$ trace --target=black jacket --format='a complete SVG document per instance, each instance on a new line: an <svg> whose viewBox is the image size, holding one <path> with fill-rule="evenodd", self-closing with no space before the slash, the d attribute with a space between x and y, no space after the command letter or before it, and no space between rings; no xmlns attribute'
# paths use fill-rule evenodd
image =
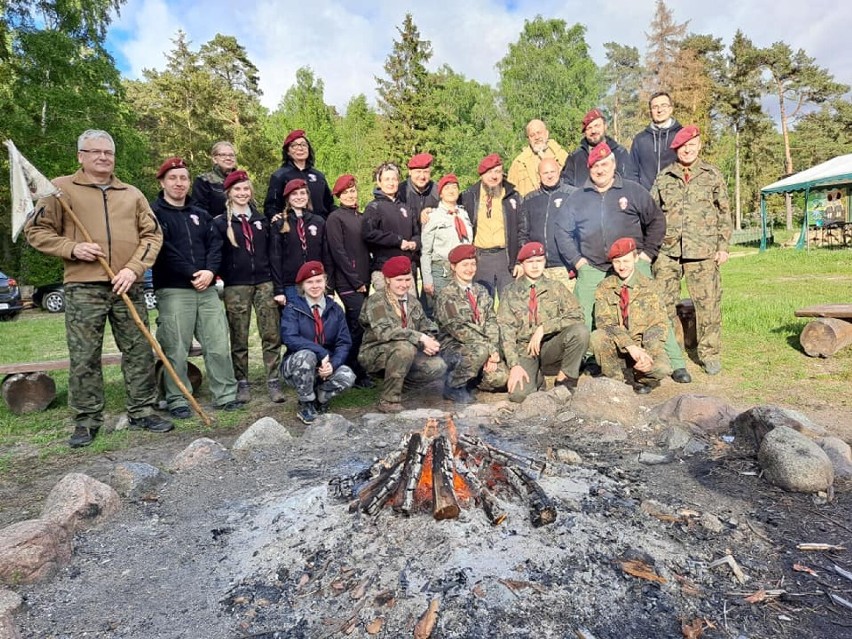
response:
<svg viewBox="0 0 852 639"><path fill-rule="evenodd" d="M370 254L363 237L363 215L354 209L341 206L333 211L329 216L326 223L326 245L325 249L326 269L329 273L329 283L338 293L355 291L362 286L370 286Z"/></svg>
<svg viewBox="0 0 852 639"><path fill-rule="evenodd" d="M228 219L226 215L217 216L211 223L211 243L221 254L221 263L217 273L223 281L225 286L244 285L255 285L272 281L272 254L271 228L267 219L252 207L252 214L248 221L252 227L252 237L253 251L249 252L246 248L241 222L237 216L233 216L230 225L233 231L237 246L233 246L227 236Z"/></svg>
<svg viewBox="0 0 852 639"><path fill-rule="evenodd" d="M334 201L324 174L313 167L309 166L303 171L289 161L271 175L263 209L268 220L285 209L283 193L284 186L292 179L305 179L310 194L313 212L325 219L334 207Z"/></svg>
<svg viewBox="0 0 852 639"><path fill-rule="evenodd" d="M583 186L589 176L588 161L590 146L589 142L583 137L579 148L569 155L562 171L562 178L565 183L578 188ZM626 149L610 137L606 136L605 141L615 155L616 161L616 173L624 177L632 175L634 171L630 154Z"/></svg>
<svg viewBox="0 0 852 639"><path fill-rule="evenodd" d="M631 174L625 174L625 178L638 182L649 191L653 184L658 173L664 168L677 160L676 151L671 149L670 144L683 126L674 119L672 125L665 129L661 129L651 124L645 129L636 135L633 140L630 153L631 159Z"/></svg>
<svg viewBox="0 0 852 639"><path fill-rule="evenodd" d="M529 218L521 205L522 199L511 183L504 179L502 184L504 190L503 203L504 226L506 237L506 246L510 267L515 264L520 247L529 240ZM469 214L473 228L474 245L476 241L481 182L478 181L462 193L460 199L462 205Z"/></svg>
<svg viewBox="0 0 852 639"><path fill-rule="evenodd" d="M556 245L555 236L555 226L558 220L568 215L567 199L577 189L561 182L549 189L544 186L528 194L523 200L522 207L529 220L529 241L536 241L542 243L546 249L546 267L553 267L564 266L570 269L574 267L567 260L563 260Z"/></svg>
<svg viewBox="0 0 852 639"><path fill-rule="evenodd" d="M283 222L282 218L273 222L271 231L273 248L272 254L274 261L272 265L273 280L275 284L275 295L284 294L284 286L295 286L295 279L299 269L308 261L323 261L324 255L325 233L325 222L323 218L306 210L303 218L305 230L305 243L303 247L297 228L298 222L295 214L292 210L288 212L289 232L281 233Z"/></svg>
<svg viewBox="0 0 852 639"><path fill-rule="evenodd" d="M192 189L192 197L195 204L201 208L205 209L211 217L215 217L226 212L226 204L227 198L223 186L225 175L216 165L212 170L196 177Z"/></svg>
<svg viewBox="0 0 852 639"><path fill-rule="evenodd" d="M599 193L590 180L570 196L567 203L568 214L558 220L555 226L555 238L558 249L563 259L575 264L583 257L593 266L604 272L612 266L606 256L613 242L623 237L630 237L635 240L638 252L645 252L652 260L656 257L665 234L666 220L663 213L646 189L637 183L616 175L612 187L604 193Z"/></svg>
<svg viewBox="0 0 852 639"><path fill-rule="evenodd" d="M193 274L200 270L209 270L215 273L219 268L221 256L215 242L211 242L210 229L212 218L205 210L197 206L188 197L183 207L173 206L165 200L161 191L156 199L151 202L151 207L163 232L163 244L153 268L153 284L155 289L170 288L183 288L192 289Z"/></svg>
<svg viewBox="0 0 852 639"><path fill-rule="evenodd" d="M420 226L418 216L408 209L405 203L388 197L377 188L373 193L375 199L366 206L363 217L362 236L372 255L370 271L380 270L385 262L392 257L403 255L415 262L417 253L421 247ZM400 247L402 240L414 241L417 246L416 251L403 251Z"/></svg>
<svg viewBox="0 0 852 639"><path fill-rule="evenodd" d="M437 207L439 200L437 193L437 185L432 180L427 184L426 189L422 193L416 190L409 177L400 186L398 194L400 201L406 203L410 210L414 212L418 220L420 219L420 213L426 208L433 208Z"/></svg>

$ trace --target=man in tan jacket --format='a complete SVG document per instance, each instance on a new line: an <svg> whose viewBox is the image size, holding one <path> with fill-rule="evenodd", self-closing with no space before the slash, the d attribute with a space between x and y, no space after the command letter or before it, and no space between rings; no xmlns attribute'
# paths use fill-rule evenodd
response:
<svg viewBox="0 0 852 639"><path fill-rule="evenodd" d="M529 144L513 161L510 167L507 178L521 196L525 196L540 187L539 164L542 159L548 158L553 159L558 163L560 170L564 167L567 156L567 152L556 142L549 138L549 132L545 124L542 120L535 119L530 121L526 127L526 136Z"/></svg>
<svg viewBox="0 0 852 639"><path fill-rule="evenodd" d="M108 318L118 348L123 354L122 370L125 380L126 402L130 428L167 433L174 425L155 413L157 396L152 349L135 324L129 310L120 297L125 292L132 299L139 315L148 323L141 282L146 269L152 266L162 245L162 232L143 194L136 188L121 182L114 175L115 143L106 131L87 130L77 139L77 158L81 166L75 174L58 178L53 182L61 191L60 196L74 212L94 240L90 243L65 213L57 197L51 196L38 201L35 214L26 222L25 231L29 243L37 250L63 259L66 306L66 334L70 360L69 381L69 401L75 428L69 443L72 447L89 446L103 423L104 395L101 362L105 324ZM99 256L107 261L115 274L111 280L98 261Z"/></svg>

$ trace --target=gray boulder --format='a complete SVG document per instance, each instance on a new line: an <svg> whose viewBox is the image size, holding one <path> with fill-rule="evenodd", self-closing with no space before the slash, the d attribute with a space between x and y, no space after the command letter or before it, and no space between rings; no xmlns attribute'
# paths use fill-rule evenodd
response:
<svg viewBox="0 0 852 639"><path fill-rule="evenodd" d="M737 411L725 401L717 397L693 394L685 394L673 398L653 408L651 413L662 425L684 425L708 433L714 434L726 432L737 415Z"/></svg>
<svg viewBox="0 0 852 639"><path fill-rule="evenodd" d="M816 442L827 455L833 464L834 470L835 480L841 482L845 485L852 482L852 447L840 438L832 437L824 437L816 440Z"/></svg>
<svg viewBox="0 0 852 639"><path fill-rule="evenodd" d="M34 519L17 523L0 530L0 583L11 585L36 583L52 578L60 568L70 561L72 554L72 533L67 529L55 521L43 519Z"/></svg>
<svg viewBox="0 0 852 639"><path fill-rule="evenodd" d="M825 429L814 423L805 416L795 411L771 405L753 407L739 415L730 423L735 438L735 444L752 447L756 451L760 449L762 441L766 434L776 427L783 426L799 432L808 437L816 437L828 435Z"/></svg>
<svg viewBox="0 0 852 639"><path fill-rule="evenodd" d="M253 424L237 438L232 447L234 451L262 450L279 448L287 445L293 441L293 437L287 429L274 419L270 417L263 417Z"/></svg>
<svg viewBox="0 0 852 639"><path fill-rule="evenodd" d="M579 417L589 421L607 421L617 423L629 427L635 426L642 422L644 413L639 407L639 399L630 386L622 382L604 377L583 379L571 402L571 410Z"/></svg>
<svg viewBox="0 0 852 639"><path fill-rule="evenodd" d="M0 639L20 639L20 635L14 620L14 614L20 607L22 603L21 597L16 593L7 589L0 589Z"/></svg>
<svg viewBox="0 0 852 639"><path fill-rule="evenodd" d="M171 470L177 472L185 471L194 467L210 465L231 459L231 455L223 445L209 438L200 438L195 440L182 451L175 456L170 465Z"/></svg>
<svg viewBox="0 0 852 639"><path fill-rule="evenodd" d="M121 503L118 493L110 486L81 473L69 473L56 484L47 497L41 513L41 518L54 521L71 532L97 525L118 511Z"/></svg>
<svg viewBox="0 0 852 639"><path fill-rule="evenodd" d="M788 491L811 493L827 491L834 481L834 473L832 463L827 454L815 443L799 432L785 426L777 426L763 437L758 454L758 460L768 481Z"/></svg>
<svg viewBox="0 0 852 639"><path fill-rule="evenodd" d="M303 438L306 441L319 443L331 440L349 437L350 432L355 428L354 424L342 416L334 413L328 413L318 417L317 420L306 429Z"/></svg>
<svg viewBox="0 0 852 639"><path fill-rule="evenodd" d="M116 464L112 471L109 482L119 495L133 501L152 501L157 499L160 488L168 481L167 475L158 468L145 463L127 461Z"/></svg>

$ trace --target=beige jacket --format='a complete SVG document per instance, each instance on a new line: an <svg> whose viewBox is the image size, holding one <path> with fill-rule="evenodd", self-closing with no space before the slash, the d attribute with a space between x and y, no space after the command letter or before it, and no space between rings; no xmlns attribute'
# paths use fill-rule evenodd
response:
<svg viewBox="0 0 852 639"><path fill-rule="evenodd" d="M163 239L162 232L146 199L139 190L114 178L105 190L92 182L81 169L73 175L56 178L53 182L61 191L61 197L77 216L92 238L104 251L107 260L115 273L127 266L141 279L146 269L152 266L160 250ZM111 280L98 261L90 262L78 261L71 256L75 244L87 241L84 236L65 213L57 197L52 196L38 200L35 213L25 224L25 234L30 245L43 253L63 258L65 267L64 282L107 282Z"/></svg>
<svg viewBox="0 0 852 639"><path fill-rule="evenodd" d="M524 196L540 187L540 180L538 172L539 162L544 158L554 158L562 169L563 168L568 154L556 141L549 140L546 148L540 156L535 154L527 144L524 149L514 160L510 167L507 178L509 182L513 184L518 192Z"/></svg>

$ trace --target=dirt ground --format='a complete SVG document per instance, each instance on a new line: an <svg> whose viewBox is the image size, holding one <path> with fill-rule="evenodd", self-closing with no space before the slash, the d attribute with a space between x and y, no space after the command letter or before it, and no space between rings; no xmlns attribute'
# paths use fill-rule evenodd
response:
<svg viewBox="0 0 852 639"><path fill-rule="evenodd" d="M278 454L263 453L171 476L158 501L125 505L119 514L100 528L75 535L73 561L50 583L16 588L26 601L18 617L22 637L44 639L181 637L185 638L415 637L415 625L433 599L438 607L433 637L585 637L589 639L695 637L844 639L852 635L852 612L831 602L829 591L852 601L852 584L832 571L833 564L852 571L851 552L807 553L795 549L800 542L823 542L852 548L852 497L842 491L829 503L775 489L759 477L756 460L711 441L709 451L663 465L640 465L637 453L654 448L652 426L629 430L627 441L614 441L570 419L458 425L504 448L540 458L553 448L571 448L583 458L580 465L560 465L541 484L558 503L559 517L554 525L532 528L523 503L507 498L508 522L493 528L478 508L464 509L460 518L436 523L427 513L406 518L387 511L374 518L351 513L326 490L330 477L355 472L386 453L413 424L393 419L361 421L362 410L351 410L307 430L293 418L293 400L280 407L256 401L242 427L204 433L228 446L254 419L268 414L283 423L295 437L290 448ZM104 481L117 461L140 461L163 467L199 434L181 431L144 438L139 446L95 457L74 453L43 466L22 452L0 483L0 526L37 516L44 496L66 472L83 472ZM684 392L731 397L738 391L700 374L690 387L667 382L644 403L648 406ZM852 410L845 406L798 408L841 437L850 440ZM709 565L730 554L748 578L739 584L729 567ZM645 578L626 575L623 564L636 559L653 569ZM450 411L453 406L422 393L410 403Z"/></svg>

